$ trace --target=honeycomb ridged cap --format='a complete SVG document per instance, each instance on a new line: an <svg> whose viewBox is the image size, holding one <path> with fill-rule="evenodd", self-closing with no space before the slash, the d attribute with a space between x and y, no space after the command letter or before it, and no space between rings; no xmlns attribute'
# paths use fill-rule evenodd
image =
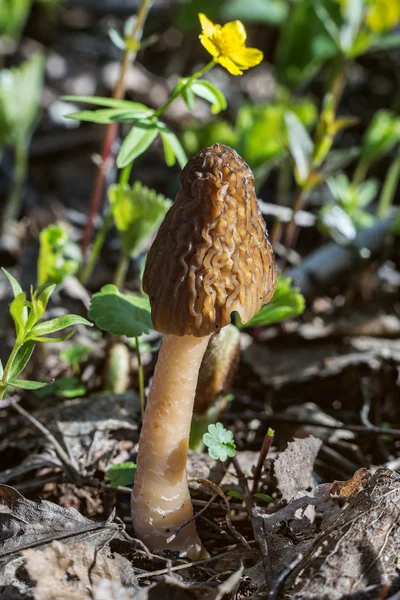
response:
<svg viewBox="0 0 400 600"><path fill-rule="evenodd" d="M265 224L257 203L252 172L242 158L232 149L222 144L216 144L212 147L206 148L188 162L181 174L181 188L172 206L168 212L149 251L143 278L143 288L150 298L154 328L164 334L204 336L217 332L231 321L231 312L237 311L245 324L272 298L276 285L277 273L272 248L268 240Z"/></svg>

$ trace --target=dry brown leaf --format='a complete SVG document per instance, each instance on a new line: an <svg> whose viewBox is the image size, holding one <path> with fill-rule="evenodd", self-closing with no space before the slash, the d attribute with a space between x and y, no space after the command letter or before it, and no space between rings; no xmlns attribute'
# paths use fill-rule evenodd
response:
<svg viewBox="0 0 400 600"><path fill-rule="evenodd" d="M297 439L293 442L289 442L287 447L274 462L274 467L275 475L278 481L278 487L284 499L288 502L300 492L305 492L313 490L313 480L312 475L314 462L322 443L322 441L310 435L307 439Z"/></svg>
<svg viewBox="0 0 400 600"><path fill-rule="evenodd" d="M91 546L83 542L79 542L68 545L55 541L43 550L30 549L23 551L22 555L26 560L26 568L31 578L37 583L33 590L34 600L86 600L88 591L95 583L103 579L119 581L119 571L118 562L98 552Z"/></svg>

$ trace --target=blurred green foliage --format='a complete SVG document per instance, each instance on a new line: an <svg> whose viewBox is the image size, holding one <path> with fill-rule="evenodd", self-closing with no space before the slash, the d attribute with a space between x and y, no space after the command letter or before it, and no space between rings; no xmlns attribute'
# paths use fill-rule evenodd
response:
<svg viewBox="0 0 400 600"><path fill-rule="evenodd" d="M292 287L292 282L290 278L279 276L275 292L271 301L267 304L263 306L260 310L251 320L244 324L241 321L239 315L236 315L235 324L241 329L245 328L269 325L287 320L302 314L305 308L305 299L297 288Z"/></svg>
<svg viewBox="0 0 400 600"><path fill-rule="evenodd" d="M117 185L110 186L108 193L112 213L114 221L123 250L128 256L137 256L143 248L143 243L157 230L167 211L172 204L171 200L167 199L162 195L136 181L132 186L126 185L121 191L121 187Z"/></svg>
<svg viewBox="0 0 400 600"><path fill-rule="evenodd" d="M1 69L0 74L0 148L6 145L15 146L20 143L28 144L33 129L37 121L43 82L44 66L44 56L37 52L19 66L11 69Z"/></svg>
<svg viewBox="0 0 400 600"><path fill-rule="evenodd" d="M262 182L272 165L278 163L283 157L287 156L288 138L285 117L286 111L292 111L304 125L307 128L311 128L315 123L317 115L317 109L312 99L294 99L281 89L280 99L270 104L258 105L247 104L239 108L235 124L231 125L228 121L212 121L207 124L194 123L183 131L182 140L188 155L194 155L201 149L219 142L232 146L246 161L253 170L258 183Z"/></svg>
<svg viewBox="0 0 400 600"><path fill-rule="evenodd" d="M38 278L38 286L50 283L61 284L67 276L73 275L78 271L81 261L81 254L79 246L71 239L68 226L64 224L60 223L58 224L50 225L42 230L39 237Z"/></svg>

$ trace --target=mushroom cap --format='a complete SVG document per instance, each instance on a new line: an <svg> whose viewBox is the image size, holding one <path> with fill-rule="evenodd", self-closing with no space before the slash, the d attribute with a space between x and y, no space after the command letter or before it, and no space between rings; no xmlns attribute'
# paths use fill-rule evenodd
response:
<svg viewBox="0 0 400 600"><path fill-rule="evenodd" d="M235 151L224 145L218 143L211 147L206 148L188 162L181 174L181 187L172 206L168 212L149 251L143 278L143 288L150 298L154 328L164 334L204 336L217 332L231 321L231 312L237 311L243 323L249 321L265 303L271 300L276 286L277 274L272 248L268 240L265 223L258 206L254 185L254 177L249 167Z"/></svg>

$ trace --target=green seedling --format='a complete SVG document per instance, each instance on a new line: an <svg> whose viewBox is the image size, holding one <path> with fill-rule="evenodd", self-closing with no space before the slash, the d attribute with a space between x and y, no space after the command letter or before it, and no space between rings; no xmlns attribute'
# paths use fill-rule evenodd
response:
<svg viewBox="0 0 400 600"><path fill-rule="evenodd" d="M14 299L10 306L10 313L14 322L16 335L14 346L5 366L0 363L0 399L3 398L7 386L29 390L36 390L48 384L42 382L20 379L19 376L27 365L38 342L47 342L54 343L66 340L74 334L74 328L58 337L49 337L49 335L63 330L71 326L81 324L92 326L90 322L80 316L71 314L45 321L41 320L46 310L49 299L55 288L55 284L45 285L31 292L29 300L16 279L4 269L3 270L13 289Z"/></svg>
<svg viewBox="0 0 400 600"><path fill-rule="evenodd" d="M234 457L236 453L236 447L233 436L233 433L225 428L219 421L218 423L209 425L208 432L204 434L203 439L204 444L207 446L210 457L214 459L224 462L230 457Z"/></svg>
<svg viewBox="0 0 400 600"><path fill-rule="evenodd" d="M136 464L130 461L128 461L120 464L114 465L107 470L107 477L110 483L110 486L115 488L123 486L131 486L134 482L136 470Z"/></svg>
<svg viewBox="0 0 400 600"><path fill-rule="evenodd" d="M66 277L73 275L78 271L81 261L81 253L78 245L71 239L69 231L66 225L61 224L50 225L42 230L39 238L40 244L39 248L38 269L38 287L50 283L62 284Z"/></svg>
<svg viewBox="0 0 400 600"><path fill-rule="evenodd" d="M64 362L71 366L74 373L79 375L80 369L80 364L85 361L92 352L92 348L89 346L81 344L74 344L63 350L60 354L60 359Z"/></svg>

